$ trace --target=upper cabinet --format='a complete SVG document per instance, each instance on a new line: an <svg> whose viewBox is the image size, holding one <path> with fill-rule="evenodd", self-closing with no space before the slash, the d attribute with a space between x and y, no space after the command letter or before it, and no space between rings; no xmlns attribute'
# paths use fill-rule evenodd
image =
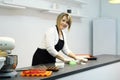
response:
<svg viewBox="0 0 120 80"><path fill-rule="evenodd" d="M56 14L63 12L69 12L72 16L73 17L77 18L86 17L81 14L81 8L82 10L83 6L87 4L85 1L81 0L63 0L65 1L61 0L45 0L48 1L52 4L51 5L48 12Z"/></svg>
<svg viewBox="0 0 120 80"><path fill-rule="evenodd" d="M17 9L25 9L25 7L21 5L15 4L14 5L13 0L0 0L0 8L4 8Z"/></svg>
<svg viewBox="0 0 120 80"><path fill-rule="evenodd" d="M82 0L63 0L65 1L61 0L0 0L0 7L6 8L25 9L29 9L27 8L39 10L42 12L54 14L58 14L62 12L69 12L71 15L72 16L76 18L85 17L81 14L80 9L84 7L81 6L86 5L86 4L87 3Z"/></svg>

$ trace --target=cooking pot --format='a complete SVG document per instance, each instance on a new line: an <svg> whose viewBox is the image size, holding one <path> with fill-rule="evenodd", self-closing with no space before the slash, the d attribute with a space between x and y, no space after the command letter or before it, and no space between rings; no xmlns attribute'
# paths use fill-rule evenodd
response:
<svg viewBox="0 0 120 80"><path fill-rule="evenodd" d="M1 72L9 72L14 71L18 63L18 56L16 55L9 55L5 57L7 58L6 59L3 66L0 71Z"/></svg>

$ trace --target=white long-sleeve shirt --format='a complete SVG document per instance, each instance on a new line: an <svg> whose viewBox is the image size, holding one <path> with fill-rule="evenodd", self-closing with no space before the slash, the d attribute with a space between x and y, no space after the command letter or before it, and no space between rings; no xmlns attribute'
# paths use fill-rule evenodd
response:
<svg viewBox="0 0 120 80"><path fill-rule="evenodd" d="M44 49L45 49L53 56L55 56L59 53L58 52L55 48L55 46L58 42L59 38L57 30L55 26L50 28L49 28L46 32L42 41L41 46L40 44L39 48ZM63 31L64 41L64 45L61 51L66 54L70 53L71 52L68 47L65 34L63 30L62 33Z"/></svg>

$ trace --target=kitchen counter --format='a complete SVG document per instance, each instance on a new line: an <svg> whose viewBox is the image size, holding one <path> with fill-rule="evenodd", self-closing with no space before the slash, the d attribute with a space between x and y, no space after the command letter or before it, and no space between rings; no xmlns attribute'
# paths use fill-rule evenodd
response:
<svg viewBox="0 0 120 80"><path fill-rule="evenodd" d="M120 56L110 55L100 55L95 57L97 57L97 60L90 60L86 63L88 64L83 64L73 65L69 65L67 64L64 66L65 67L56 72L52 72L54 73L49 77L45 78L46 77L21 77L19 73L21 72L19 71L17 76L13 78L1 79L4 80L53 80L61 78L75 74L80 73L86 71L87 71L98 68L104 66L119 62L120 62ZM40 65L36 66L27 67L23 68L17 70L19 70L35 68L39 68ZM50 65L54 65L52 64L46 64L50 66Z"/></svg>

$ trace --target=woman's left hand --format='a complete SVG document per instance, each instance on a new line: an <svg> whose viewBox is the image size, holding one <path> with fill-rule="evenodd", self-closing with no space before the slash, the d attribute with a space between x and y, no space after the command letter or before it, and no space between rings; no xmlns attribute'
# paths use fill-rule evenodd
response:
<svg viewBox="0 0 120 80"><path fill-rule="evenodd" d="M64 60L65 65L66 64L69 64L70 60Z"/></svg>
<svg viewBox="0 0 120 80"><path fill-rule="evenodd" d="M84 58L79 58L75 61L79 64L86 63L88 62L88 59Z"/></svg>

